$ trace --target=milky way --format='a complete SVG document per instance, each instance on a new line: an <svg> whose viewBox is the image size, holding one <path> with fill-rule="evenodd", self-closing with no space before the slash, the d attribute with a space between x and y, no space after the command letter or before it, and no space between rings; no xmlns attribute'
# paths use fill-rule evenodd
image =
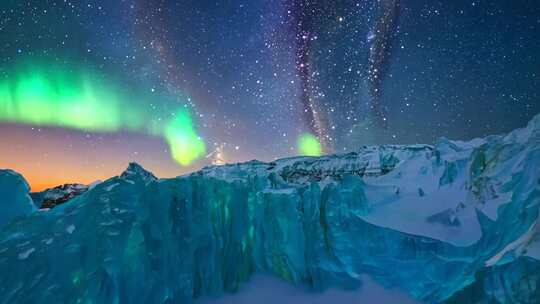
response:
<svg viewBox="0 0 540 304"><path fill-rule="evenodd" d="M313 74L317 72L312 66L311 53L313 50L311 46L312 42L316 37L313 31L313 25L316 9L316 5L312 5L313 1L307 0L293 0L289 5L291 27L293 31L295 44L295 62L296 68L300 82L300 92L299 101L301 105L304 120L309 130L317 137L319 141L325 143L325 136L326 132L323 120L313 97L314 88L315 87Z"/></svg>
<svg viewBox="0 0 540 304"><path fill-rule="evenodd" d="M369 55L368 76L370 103L370 108L377 119L378 123L386 127L387 125L387 119L382 109L381 100L382 89L381 85L383 81L388 68L388 61L391 54L391 47L397 26L397 22L399 15L400 4L399 0L380 0L377 11L380 16L375 23L367 38L369 46Z"/></svg>
<svg viewBox="0 0 540 304"><path fill-rule="evenodd" d="M382 84L387 73L392 51L391 47L397 32L400 5L398 0L386 0L353 5L346 3L335 4L330 1L294 0L289 3L290 21L295 43L295 64L300 84L300 92L299 101L302 107L303 119L311 133L315 135L328 152L333 150L335 145L334 141L341 135L339 130L335 131L329 130L327 126L339 124L333 120L343 120L343 113L358 123L370 119L380 126L387 128L387 119L381 104ZM322 55L324 50L317 42L319 35L325 36L332 32L337 39L342 29L349 29L359 34L363 26L368 26L369 30L363 43L356 46L351 52L366 54L365 63L358 62L350 63L358 66L356 83L360 82L363 75L367 86L361 87L355 92L353 83L351 89L357 95L355 103L368 103L368 111L364 112L362 107L352 102L348 105L342 100L327 97L323 98L325 89L321 87L320 73L325 74L328 67ZM342 8L344 13L328 18L327 13L333 6ZM332 108L341 108L342 113L339 118L331 117L328 112ZM323 83L328 86L341 86L345 87L347 82L334 79L332 84ZM350 10L357 11L357 14L350 16ZM363 100L362 96L367 96L367 100ZM365 87L366 93L360 92Z"/></svg>

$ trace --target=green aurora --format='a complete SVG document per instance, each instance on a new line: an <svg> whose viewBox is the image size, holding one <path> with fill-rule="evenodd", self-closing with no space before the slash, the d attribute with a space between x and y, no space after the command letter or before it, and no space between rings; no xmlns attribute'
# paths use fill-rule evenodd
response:
<svg viewBox="0 0 540 304"><path fill-rule="evenodd" d="M167 126L165 133L165 137L170 146L172 155L175 160L182 165L188 165L205 154L205 144L195 131L191 117L187 111L179 111L175 116L175 117Z"/></svg>
<svg viewBox="0 0 540 304"><path fill-rule="evenodd" d="M124 130L143 133L163 137L169 145L172 157L181 165L186 166L205 155L205 144L197 133L189 111L183 107L177 110L169 121L158 124L140 107L141 103L133 102L112 85L106 83L99 74L82 69L73 69L35 65L21 66L8 73L9 77L0 80L0 122L7 122L30 125L58 127L93 132L116 132Z"/></svg>
<svg viewBox="0 0 540 304"><path fill-rule="evenodd" d="M104 78L98 73L83 69L62 68L40 64L20 65L8 73L9 77L0 79L0 123L4 122L40 126L58 127L90 132L107 133L122 131L138 132L163 138L168 144L172 158L182 166L188 166L205 155L206 147L204 142L197 132L191 114L187 107L183 106L172 113L169 120L155 120L140 105L149 103L137 102L124 93L109 80ZM298 138L298 154L309 156L319 156L322 152L321 144L313 134L305 133Z"/></svg>
<svg viewBox="0 0 540 304"><path fill-rule="evenodd" d="M322 153L322 148L320 143L316 136L313 135L309 133L304 133L299 137L298 142L298 151L300 155L309 156L320 156Z"/></svg>

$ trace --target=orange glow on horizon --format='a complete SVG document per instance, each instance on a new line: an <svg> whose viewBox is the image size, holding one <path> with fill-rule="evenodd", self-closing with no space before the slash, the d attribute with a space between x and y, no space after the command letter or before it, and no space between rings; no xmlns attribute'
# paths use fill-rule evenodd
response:
<svg viewBox="0 0 540 304"><path fill-rule="evenodd" d="M26 126L1 124L2 136L0 140L0 169L11 169L21 174L29 184L33 193L68 183L74 183L89 184L99 180L103 181L120 174L127 168L129 162L135 161L159 177L174 177L197 169L197 166L181 167L172 160L167 150L167 144L160 138L136 134L121 134L121 141L118 134L88 134L52 128L39 129Z"/></svg>

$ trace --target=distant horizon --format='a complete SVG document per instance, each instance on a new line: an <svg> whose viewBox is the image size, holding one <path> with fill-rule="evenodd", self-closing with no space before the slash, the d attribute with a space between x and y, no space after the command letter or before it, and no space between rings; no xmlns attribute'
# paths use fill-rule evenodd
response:
<svg viewBox="0 0 540 304"><path fill-rule="evenodd" d="M54 179L54 175L49 175L45 173L41 176L35 177L30 173L31 179L24 174L26 172L31 172L31 170L21 169L23 170L17 170L18 165L13 166L16 168L6 167L1 169L11 169L22 175L26 179L30 186L32 192L39 192L67 184L80 184L89 185L97 181L103 181L115 176L119 175L128 167L129 163L133 162L137 163L149 171L156 174L160 178L172 178L197 172L206 166L215 165L210 163L200 165L200 167L193 167L189 169L179 166L173 163L168 170L163 171L158 167L149 167L144 162L145 160L140 161L136 160L127 160L124 168L120 163L115 167L110 167L104 172L109 172L109 174L102 172L95 172L87 176L83 176L79 179L69 180ZM302 157L302 155L290 155L269 160L262 160L254 158L224 163L221 165L243 163L255 160L266 162L270 162L274 160L295 157ZM338 155L359 151L358 150L353 151L322 154L321 156ZM401 145L428 145L433 146L436 142L432 143L422 143L400 144ZM525 128L527 124L523 126L505 133L487 135L487 136L498 135L504 135L518 129ZM468 139L450 139L448 140L469 141L484 137L476 137ZM381 144L379 145L373 145L371 146L393 145L391 144ZM540 116L539 112L530 119ZM99 178L92 179L88 176L95 176ZM179 169L175 174L175 167ZM440 136L437 140L444 138ZM51 164L53 167L57 164ZM114 169L120 169L115 171ZM164 172L166 174L160 174Z"/></svg>

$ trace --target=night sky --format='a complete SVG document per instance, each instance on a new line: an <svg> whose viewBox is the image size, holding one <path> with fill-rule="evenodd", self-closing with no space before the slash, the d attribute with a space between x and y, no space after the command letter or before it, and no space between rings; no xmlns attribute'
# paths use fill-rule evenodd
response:
<svg viewBox="0 0 540 304"><path fill-rule="evenodd" d="M350 152L362 145L432 143L439 137L463 140L506 132L525 125L540 109L540 6L534 1L517 0L463 1L405 0L353 1L337 0L251 0L204 1L128 0L102 1L2 0L0 4L0 167L15 169L27 177L34 191L68 182L88 183L118 174L132 161L137 161L160 177L175 176L209 165L258 159L265 160L303 154L311 155Z"/></svg>

